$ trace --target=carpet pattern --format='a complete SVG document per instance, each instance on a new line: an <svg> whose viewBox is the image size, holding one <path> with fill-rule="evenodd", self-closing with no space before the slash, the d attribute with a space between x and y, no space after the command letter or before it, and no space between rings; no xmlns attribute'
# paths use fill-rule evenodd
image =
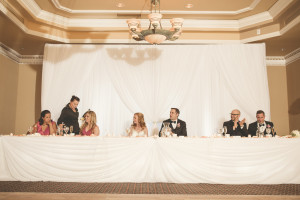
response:
<svg viewBox="0 0 300 200"><path fill-rule="evenodd" d="M2 181L0 184L0 192L28 192L51 193L97 193L120 194L189 194L212 195L300 195L300 184L290 184L268 185L235 185L213 184L187 184L165 183L89 183L67 182L31 182L9 181Z"/></svg>

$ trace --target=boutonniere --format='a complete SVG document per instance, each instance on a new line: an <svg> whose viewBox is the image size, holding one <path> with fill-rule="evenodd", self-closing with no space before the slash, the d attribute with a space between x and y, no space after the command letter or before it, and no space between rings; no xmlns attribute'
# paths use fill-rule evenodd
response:
<svg viewBox="0 0 300 200"><path fill-rule="evenodd" d="M180 123L177 123L177 126L175 127L180 128Z"/></svg>

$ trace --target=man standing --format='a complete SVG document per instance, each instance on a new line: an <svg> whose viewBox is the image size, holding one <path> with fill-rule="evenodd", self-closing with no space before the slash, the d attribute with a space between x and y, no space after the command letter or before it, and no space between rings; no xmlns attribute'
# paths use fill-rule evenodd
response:
<svg viewBox="0 0 300 200"><path fill-rule="evenodd" d="M247 136L247 129L245 121L246 120L245 118L241 121L239 121L240 113L240 111L236 109L231 112L231 120L227 121L223 123L223 127L226 126L227 128L227 133L231 135L229 136Z"/></svg>
<svg viewBox="0 0 300 200"><path fill-rule="evenodd" d="M160 137L164 122L165 123L170 123L170 126L172 134L177 134L177 136L187 136L186 123L178 118L180 112L178 108L171 108L170 113L170 119L163 121L163 123L160 130L159 135Z"/></svg>
<svg viewBox="0 0 300 200"><path fill-rule="evenodd" d="M250 124L248 130L249 134L251 134L251 136L256 136L256 132L259 127L263 127L262 128L265 136L266 132L266 128L269 127L273 129L274 126L272 122L266 121L265 120L265 115L264 111L260 110L259 109L256 113L256 115L257 121ZM274 135L277 133L273 133Z"/></svg>

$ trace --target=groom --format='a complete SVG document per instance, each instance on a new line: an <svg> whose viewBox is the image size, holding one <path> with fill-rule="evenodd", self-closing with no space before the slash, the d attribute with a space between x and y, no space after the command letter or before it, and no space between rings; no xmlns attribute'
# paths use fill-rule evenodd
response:
<svg viewBox="0 0 300 200"><path fill-rule="evenodd" d="M177 134L177 136L187 136L186 123L178 118L180 112L178 108L171 108L170 113L170 119L163 121L163 123L167 122L168 123L170 123L170 127L172 131L173 134ZM159 134L159 136L161 136L161 132L163 127L163 124L162 125Z"/></svg>

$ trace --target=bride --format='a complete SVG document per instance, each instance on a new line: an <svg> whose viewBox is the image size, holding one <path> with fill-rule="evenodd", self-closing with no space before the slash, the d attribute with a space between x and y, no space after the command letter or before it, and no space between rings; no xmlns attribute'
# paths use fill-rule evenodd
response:
<svg viewBox="0 0 300 200"><path fill-rule="evenodd" d="M133 117L133 123L130 128L129 137L148 137L148 130L145 123L144 119L144 115L141 113L135 113Z"/></svg>

